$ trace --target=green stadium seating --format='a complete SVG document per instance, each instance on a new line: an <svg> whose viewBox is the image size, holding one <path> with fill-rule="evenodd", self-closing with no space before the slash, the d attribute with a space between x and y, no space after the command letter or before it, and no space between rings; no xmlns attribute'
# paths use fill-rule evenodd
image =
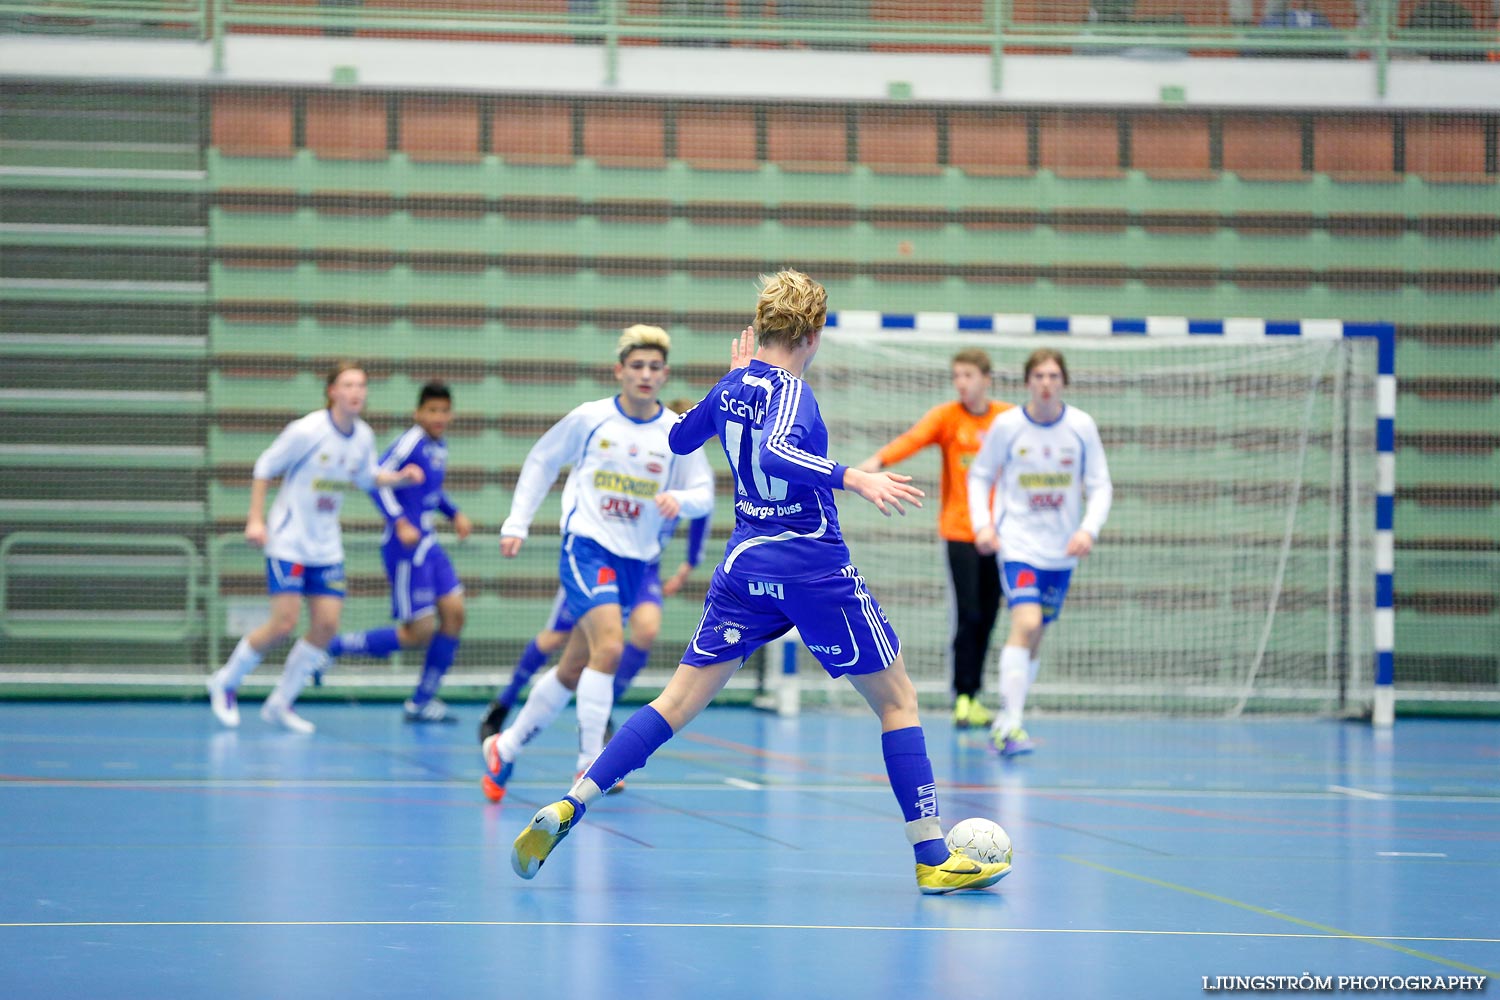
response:
<svg viewBox="0 0 1500 1000"><path fill-rule="evenodd" d="M826 277L835 306L905 312L1312 317L1394 320L1400 324L1397 585L1402 659L1428 663L1500 648L1493 575L1454 574L1452 560L1500 550L1500 407L1494 374L1500 367L1500 195L1484 116L1270 114L1167 109L1107 111L675 103L336 92L76 90L0 94L0 452L25 481L0 495L0 535L26 528L180 532L223 576L209 603L260 599L260 556L234 540L245 513L250 464L285 422L321 404L321 365L350 356L372 370L369 417L383 446L405 424L423 379L451 379L459 421L450 434L454 495L485 532L458 553L471 589L476 648L500 665L541 622L556 561L556 493L544 504L534 541L514 564L501 564L493 545L515 473L539 430L575 402L612 392L607 365L618 328L637 320L668 325L674 336L672 395L700 393L725 362L725 340L746 320L756 272L791 263ZM1181 536L1215 538L1226 521L1275 531L1278 506L1220 489L1183 489L1153 448L1180 430L1148 418L1150 399L1123 391L1089 400L1121 461L1150 471L1124 479L1111 534L1176 559ZM384 582L367 539L352 551L351 625L385 621ZM1107 558L1094 565L1069 614L1106 616L1119 601L1121 579ZM860 441L873 451L901 423L851 387L825 399L868 425ZM926 560L932 548L857 507L846 515L850 533ZM351 495L346 518L358 536L379 529L373 507ZM667 639L691 628L692 602L669 602ZM5 656L56 656L38 634L12 642ZM1327 519L1315 475L1303 515ZM945 629L937 594L917 627ZM731 521L722 495L715 548ZM206 659L205 636L193 636L189 656ZM161 653L147 621L140 648ZM1080 4L1049 16L1075 22Z"/></svg>

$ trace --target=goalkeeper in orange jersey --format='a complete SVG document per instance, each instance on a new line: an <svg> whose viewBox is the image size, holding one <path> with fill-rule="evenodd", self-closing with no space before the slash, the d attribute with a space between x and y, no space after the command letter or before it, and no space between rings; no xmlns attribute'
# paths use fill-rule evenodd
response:
<svg viewBox="0 0 1500 1000"><path fill-rule="evenodd" d="M952 659L955 727L987 726L992 720L980 697L985 662L1002 592L996 560L977 551L970 522L967 478L970 463L979 450L983 436L997 416L1013 405L990 399L992 363L987 353L975 347L958 351L951 360L952 383L958 398L933 407L914 425L858 466L863 471L874 472L897 464L927 446L936 445L941 451L939 534L946 548L953 602Z"/></svg>

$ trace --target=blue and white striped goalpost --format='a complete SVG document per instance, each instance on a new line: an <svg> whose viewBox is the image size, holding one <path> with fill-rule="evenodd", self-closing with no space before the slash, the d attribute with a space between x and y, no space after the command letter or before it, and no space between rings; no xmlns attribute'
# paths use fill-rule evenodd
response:
<svg viewBox="0 0 1500 1000"><path fill-rule="evenodd" d="M1375 727L1390 727L1394 721L1394 609L1393 605L1396 381L1394 324L1378 322L1358 323L1326 319L1274 320L1251 318L1202 319L1162 316L1131 318L1093 315L1043 316L1024 314L963 315L943 312L891 313L847 310L828 314L827 326L832 329L948 334L965 333L1008 335L1042 334L1081 337L1203 337L1250 341L1287 337L1326 340L1374 340L1378 353L1376 388L1376 473L1373 646L1375 659L1372 722ZM788 655L787 674L795 670Z"/></svg>

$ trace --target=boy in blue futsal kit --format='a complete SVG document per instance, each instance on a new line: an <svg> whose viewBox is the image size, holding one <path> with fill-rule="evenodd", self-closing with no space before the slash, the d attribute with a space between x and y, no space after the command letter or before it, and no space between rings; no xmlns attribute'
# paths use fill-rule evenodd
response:
<svg viewBox="0 0 1500 1000"><path fill-rule="evenodd" d="M472 524L443 491L448 450L443 437L452 419L451 391L442 382L429 382L420 389L413 425L392 443L382 456L381 467L388 470L412 464L421 468L426 475L422 485L381 488L370 493L386 522L381 552L391 589L393 627L340 634L328 647L330 657L355 654L384 659L399 649L426 649L423 670L412 696L404 704L405 720L418 723L456 721L436 694L444 676L456 657L465 620L464 590L453 564L437 539L434 525L438 512L450 519L460 542L470 535Z"/></svg>
<svg viewBox="0 0 1500 1000"><path fill-rule="evenodd" d="M887 773L906 821L906 832L916 857L916 878L921 893L936 894L990 886L1009 873L1010 864L981 864L947 849L939 817L933 773L919 719L915 690L906 672L895 633L851 561L841 535L832 491L840 487L866 498L886 515L923 496L903 474L863 472L827 458L827 430L812 394L800 377L817 352L826 313L826 290L802 273L788 270L764 279L753 329L758 351L741 366L752 331L747 329L733 353L734 368L670 431L670 447L678 454L692 453L715 436L721 441L736 478L736 523L723 561L713 573L701 620L677 670L660 697L631 716L564 798L540 809L514 843L511 859L516 874L529 879L602 792L637 767L704 709L750 653L794 626L831 676L846 675L880 718Z"/></svg>

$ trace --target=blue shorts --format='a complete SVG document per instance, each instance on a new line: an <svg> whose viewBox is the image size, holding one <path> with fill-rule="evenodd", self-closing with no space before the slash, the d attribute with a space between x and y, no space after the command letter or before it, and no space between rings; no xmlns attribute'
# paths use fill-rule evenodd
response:
<svg viewBox="0 0 1500 1000"><path fill-rule="evenodd" d="M632 607L641 591L646 575L652 564L644 561L616 556L591 539L576 535L565 536L559 559L559 576L564 594L564 611L575 622L595 607L617 603L624 611Z"/></svg>
<svg viewBox="0 0 1500 1000"><path fill-rule="evenodd" d="M655 604L659 607L663 602L663 595L659 575L659 563L652 563L647 568L640 585L635 602L630 608L624 609L623 620L628 622L631 610L643 604ZM560 586L543 631L570 632L576 624L576 619L567 611L567 590Z"/></svg>
<svg viewBox="0 0 1500 1000"><path fill-rule="evenodd" d="M874 673L889 666L900 652L899 640L880 606L868 592L858 571L851 565L832 575L811 580L778 582L748 579L724 573L722 566L716 568L705 599L703 617L681 662L695 667L746 657L756 649L796 627L803 642L831 677Z"/></svg>
<svg viewBox="0 0 1500 1000"><path fill-rule="evenodd" d="M268 591L272 595L287 593L297 593L308 597L317 596L331 596L344 599L346 587L343 563L324 566L309 566L289 561L266 558Z"/></svg>
<svg viewBox="0 0 1500 1000"><path fill-rule="evenodd" d="M1021 604L1040 604L1043 612L1043 625L1049 624L1057 618L1060 613L1069 587L1072 569L1055 570L1037 569L1025 563L1007 561L1002 564L1002 586L1007 599L1007 607L1014 607Z"/></svg>
<svg viewBox="0 0 1500 1000"><path fill-rule="evenodd" d="M432 613L438 599L463 590L455 568L435 535L425 535L414 549L408 549L394 536L382 545L382 555L391 591L392 619L401 622L408 622Z"/></svg>

